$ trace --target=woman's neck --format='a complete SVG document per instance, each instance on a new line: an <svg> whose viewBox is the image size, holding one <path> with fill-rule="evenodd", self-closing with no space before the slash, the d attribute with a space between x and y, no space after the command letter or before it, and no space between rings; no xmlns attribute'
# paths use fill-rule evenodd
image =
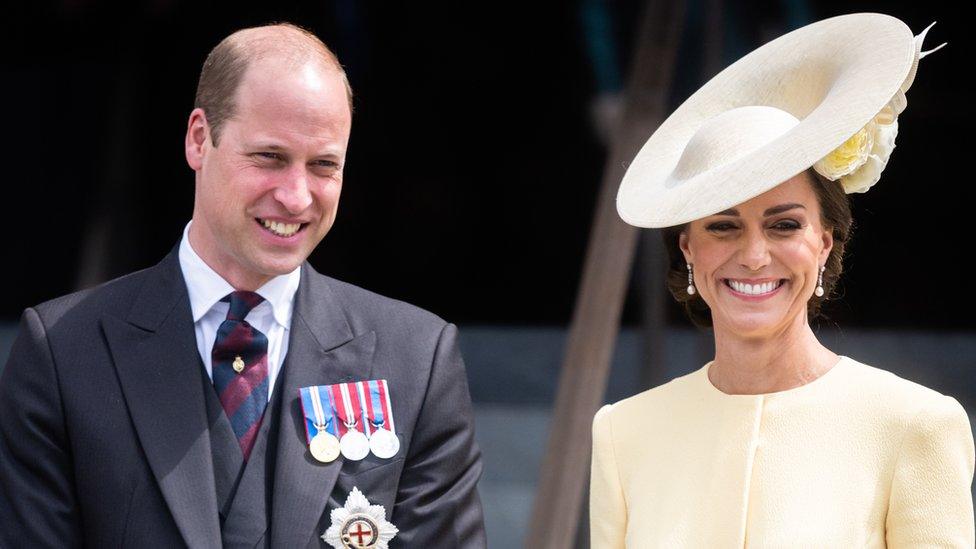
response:
<svg viewBox="0 0 976 549"><path fill-rule="evenodd" d="M715 359L709 371L709 379L716 388L728 394L762 394L782 391L798 387L816 379L831 369L839 359L837 355L822 345L817 339L806 320L806 316L802 315L779 332L770 336L750 338L740 336L719 325L714 328L716 349Z"/></svg>

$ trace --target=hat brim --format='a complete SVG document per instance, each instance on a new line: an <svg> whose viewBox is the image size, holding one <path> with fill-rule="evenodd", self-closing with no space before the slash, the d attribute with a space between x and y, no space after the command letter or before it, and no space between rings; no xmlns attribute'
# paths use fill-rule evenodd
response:
<svg viewBox="0 0 976 549"><path fill-rule="evenodd" d="M682 224L728 209L765 192L812 166L870 122L897 92L912 68L916 52L912 32L901 20L884 14L860 13L829 18L792 31L754 50L712 78L668 117L645 143L628 169L617 193L617 213L629 224L641 227L664 227ZM704 122L726 111L743 106L774 106L800 119L798 124L777 138L744 155L711 166L690 178L678 179L671 177L689 141Z"/></svg>

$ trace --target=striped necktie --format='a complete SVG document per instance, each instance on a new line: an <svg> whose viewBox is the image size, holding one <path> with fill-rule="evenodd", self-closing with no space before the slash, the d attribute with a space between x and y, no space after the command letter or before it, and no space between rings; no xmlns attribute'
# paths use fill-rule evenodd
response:
<svg viewBox="0 0 976 549"><path fill-rule="evenodd" d="M230 303L226 318L219 327L212 352L212 368L214 385L222 405L240 445L245 461L249 458L267 404L269 383L267 358L268 338L244 319L250 311L264 300L259 294L246 291L236 291L224 297L221 301Z"/></svg>

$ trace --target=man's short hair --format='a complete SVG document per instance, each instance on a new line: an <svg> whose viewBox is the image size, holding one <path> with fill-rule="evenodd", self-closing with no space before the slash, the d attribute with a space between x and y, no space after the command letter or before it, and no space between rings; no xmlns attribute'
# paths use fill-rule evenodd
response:
<svg viewBox="0 0 976 549"><path fill-rule="evenodd" d="M257 27L240 30L226 37L210 51L202 67L195 96L194 107L202 109L206 116L213 145L217 147L222 125L236 113L236 94L249 64L257 58L270 54L282 54L297 62L317 58L327 65L332 66L341 74L346 90L351 113L353 108L353 93L345 72L334 53L316 36L308 30L290 23L279 23L263 27ZM276 29L274 37L254 36L256 29Z"/></svg>

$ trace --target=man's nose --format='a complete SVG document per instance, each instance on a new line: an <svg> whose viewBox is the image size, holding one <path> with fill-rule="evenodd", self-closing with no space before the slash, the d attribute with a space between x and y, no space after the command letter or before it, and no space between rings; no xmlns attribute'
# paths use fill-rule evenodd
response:
<svg viewBox="0 0 976 549"><path fill-rule="evenodd" d="M759 230L752 230L745 233L742 247L740 251L740 264L747 269L753 271L758 271L770 263L770 257L768 243L764 234Z"/></svg>
<svg viewBox="0 0 976 549"><path fill-rule="evenodd" d="M285 207L288 212L296 215L306 210L312 204L312 197L309 188L309 182L308 175L303 167L295 167L289 171L284 179L280 181L274 192L274 198Z"/></svg>

